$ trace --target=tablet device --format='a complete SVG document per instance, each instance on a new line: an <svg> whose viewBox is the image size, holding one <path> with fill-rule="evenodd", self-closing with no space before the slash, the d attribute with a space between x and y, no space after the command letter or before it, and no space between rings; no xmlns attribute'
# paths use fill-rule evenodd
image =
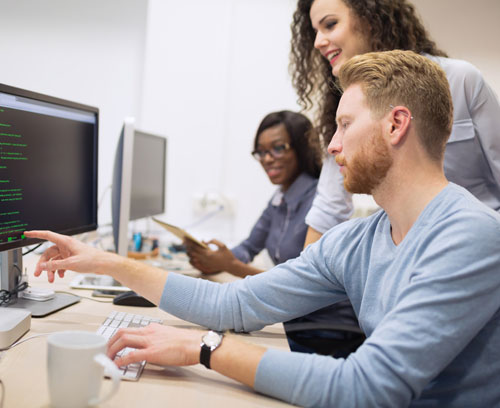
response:
<svg viewBox="0 0 500 408"><path fill-rule="evenodd" d="M195 243L204 248L208 249L208 246L194 237L186 231L178 227L164 222L154 217L152 217L153 221L154 221L159 224L167 230L182 240L187 239Z"/></svg>

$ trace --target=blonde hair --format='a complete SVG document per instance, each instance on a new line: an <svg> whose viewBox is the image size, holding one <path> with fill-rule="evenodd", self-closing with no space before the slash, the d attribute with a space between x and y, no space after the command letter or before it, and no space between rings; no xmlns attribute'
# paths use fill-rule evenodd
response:
<svg viewBox="0 0 500 408"><path fill-rule="evenodd" d="M374 52L356 56L347 61L341 68L339 74L339 83L343 90L354 84L360 84L368 104L374 115L381 117L388 111L390 105L403 105L410 110L417 135L432 160L442 160L447 141L451 132L453 121L453 105L448 83L445 73L440 66L429 59L412 51L393 50L395 51Z"/></svg>

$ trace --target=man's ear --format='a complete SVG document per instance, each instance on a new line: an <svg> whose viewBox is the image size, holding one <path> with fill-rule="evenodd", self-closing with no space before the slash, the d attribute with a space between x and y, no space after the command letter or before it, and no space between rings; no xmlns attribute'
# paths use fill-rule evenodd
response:
<svg viewBox="0 0 500 408"><path fill-rule="evenodd" d="M396 146L402 143L405 139L409 131L411 122L413 118L410 111L407 107L403 106L396 106L391 108L392 109L388 117L389 123L389 140L392 145Z"/></svg>

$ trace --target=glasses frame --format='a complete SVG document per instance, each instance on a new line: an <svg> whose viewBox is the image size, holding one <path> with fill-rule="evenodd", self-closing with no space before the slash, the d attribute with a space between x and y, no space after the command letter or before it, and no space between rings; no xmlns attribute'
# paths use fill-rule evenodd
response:
<svg viewBox="0 0 500 408"><path fill-rule="evenodd" d="M290 143L284 142L286 143L281 143L270 148L271 149L261 150L255 150L251 152L251 155L258 161L262 162L268 154L270 154L272 158L277 159L284 157L284 156L291 148L291 147ZM278 148L285 147L283 148L284 149L277 152L276 151L277 146Z"/></svg>

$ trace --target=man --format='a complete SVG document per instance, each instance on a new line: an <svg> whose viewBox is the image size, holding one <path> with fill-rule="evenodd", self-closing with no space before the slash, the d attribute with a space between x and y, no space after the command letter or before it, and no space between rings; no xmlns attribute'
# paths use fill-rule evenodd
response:
<svg viewBox="0 0 500 408"><path fill-rule="evenodd" d="M116 362L120 365L142 360L164 365L184 365L202 362L223 374L254 387L258 391L299 405L312 406L498 406L500 399L500 272L500 216L482 204L463 188L447 182L443 172L443 153L452 125L452 103L445 74L435 63L408 50L359 55L345 63L338 77L344 92L337 111L338 129L329 146L330 153L335 154L349 192L370 193L383 210L368 218L351 220L332 229L299 257L260 275L226 285L170 274L88 247L73 239L48 232L26 232L27 236L48 239L56 244L41 257L35 273L46 270L52 282L55 270L62 274L67 269L108 274L147 297L169 313L218 330L255 330L274 322L285 321L347 298L351 301L367 338L363 345L346 359L270 350L240 342L230 336L205 342L219 346L211 353L200 350L200 337L207 332L159 326L123 330L110 340L108 354L112 357L123 347L130 346L139 349Z"/></svg>

